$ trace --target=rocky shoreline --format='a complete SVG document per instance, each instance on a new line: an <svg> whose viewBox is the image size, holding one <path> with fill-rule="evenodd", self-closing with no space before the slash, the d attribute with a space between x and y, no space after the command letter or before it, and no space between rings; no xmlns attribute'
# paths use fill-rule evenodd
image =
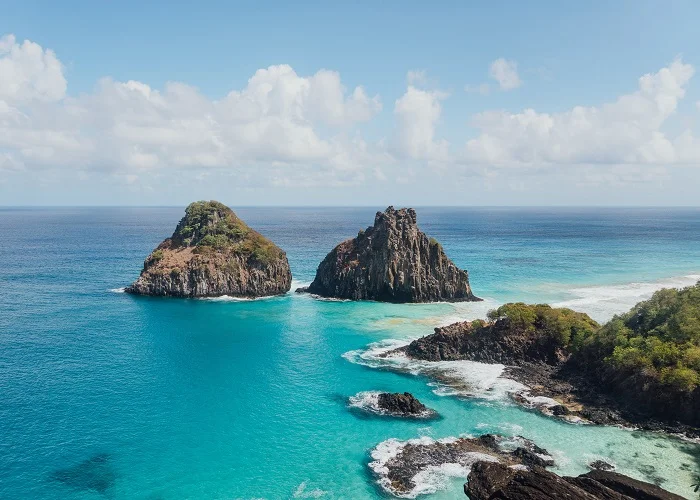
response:
<svg viewBox="0 0 700 500"><path fill-rule="evenodd" d="M511 397L516 402L526 407L535 409L549 415L567 420L574 420L578 418L585 422L601 425L614 425L651 431L659 431L694 439L700 438L700 429L683 423L662 421L635 410L634 406L630 406L601 391L599 387L587 377L577 372L569 366L553 367L545 364L522 363L506 367L502 375L529 387L525 393L512 393Z"/></svg>
<svg viewBox="0 0 700 500"><path fill-rule="evenodd" d="M541 324L535 314L532 327L525 327L508 317L495 317L490 321L461 322L435 329L433 334L414 340L408 345L386 353L386 357L398 353L415 360L432 361L451 361L466 360L507 366L501 376L527 386L526 390L510 392L512 399L522 405L568 421L581 421L604 425L617 425L682 435L691 438L700 438L700 429L687 423L659 417L650 412L648 407L636 404L635 398L630 396L620 397L605 386L596 376L595 365L583 366L583 356L573 356L570 348L562 344L556 333ZM586 315L568 310L557 310L544 305L530 306L512 303L511 313L514 317L531 313L554 318L556 324L564 322L567 326L566 334L584 337L601 327Z"/></svg>
<svg viewBox="0 0 700 500"><path fill-rule="evenodd" d="M374 460L368 465L377 477L380 485L385 491L397 496L413 496L420 493L421 483L427 475L443 467L452 467L451 475L460 475L466 478L472 465L482 461L496 462L511 466L523 468L532 467L549 467L554 465L554 460L547 452L531 441L521 437L509 438L491 434L486 434L475 438L465 437L436 440L423 438L406 441L389 440L379 444L370 454Z"/></svg>

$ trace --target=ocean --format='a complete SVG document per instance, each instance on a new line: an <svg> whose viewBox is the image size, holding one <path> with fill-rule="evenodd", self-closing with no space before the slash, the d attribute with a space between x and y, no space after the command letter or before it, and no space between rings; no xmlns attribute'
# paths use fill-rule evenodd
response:
<svg viewBox="0 0 700 500"><path fill-rule="evenodd" d="M614 463L620 471L692 498L691 484L700 472L700 444L648 432L561 422L511 404L506 396L510 382L499 377L501 367L464 362L443 367L463 382L458 387L442 385L431 378L434 368L406 360L388 364L374 354L454 321L483 317L489 309L510 300L569 306L604 322L665 286L687 286L700 279L700 208L417 208L419 227L438 240L458 266L468 269L473 292L486 300L478 303L405 305L320 300L297 294L254 300L217 299L189 300L137 297L119 292L137 277L147 254L172 232L184 208L1 208L0 218L0 499L21 499L348 499L389 497L379 484L384 464L409 439L429 440L494 432L528 437L555 455L559 474L586 473L587 463L598 458ZM234 208L238 216L287 251L296 287L312 281L317 264L334 245L372 224L377 208ZM361 402L372 391L411 392L442 416L436 421L407 421L373 416L347 404L350 396ZM428 499L463 498L464 469L443 466L422 474L411 496L425 494Z"/></svg>

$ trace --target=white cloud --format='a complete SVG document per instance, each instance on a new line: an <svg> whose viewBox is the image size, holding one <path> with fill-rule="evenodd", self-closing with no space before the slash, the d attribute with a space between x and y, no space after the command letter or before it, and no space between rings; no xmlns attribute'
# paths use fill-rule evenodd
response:
<svg viewBox="0 0 700 500"><path fill-rule="evenodd" d="M490 77L497 81L501 90L511 90L520 87L522 83L517 70L517 63L511 60L507 60L503 58L499 58L491 63L489 70Z"/></svg>
<svg viewBox="0 0 700 500"><path fill-rule="evenodd" d="M37 44L27 40L20 44L16 40L14 35L5 35L0 38L0 100L9 103L21 103L36 99L47 101L55 101L64 97L67 85L63 72L63 67L52 50L44 50Z"/></svg>
<svg viewBox="0 0 700 500"><path fill-rule="evenodd" d="M100 81L93 93L74 98L65 97L66 86L61 64L52 52L28 41L18 45L11 34L0 39L0 151L4 165L17 164L33 167L59 167L134 172L170 167L197 168L225 167L235 169L250 168L261 175L257 166L264 164L279 176L294 175L305 168L315 168L322 172L319 177L359 178L347 172L373 165L373 147L351 134L355 125L372 119L382 108L379 96L370 97L360 85L348 93L336 71L322 70L311 76L300 76L287 64L258 70L242 90L233 90L221 100L211 100L189 85L171 81L161 91L139 81L118 82L107 78Z"/></svg>
<svg viewBox="0 0 700 500"><path fill-rule="evenodd" d="M444 140L435 139L435 130L440 118L442 109L440 101L448 97L444 92L423 90L409 85L405 94L396 101L394 111L397 122L396 127L395 150L398 155L418 160L439 161L446 161L448 157L448 143Z"/></svg>
<svg viewBox="0 0 700 500"><path fill-rule="evenodd" d="M449 176L449 166L463 166L474 175L496 175L499 167L530 168L577 165L591 182L611 182L609 177L646 180L659 177L669 165L700 165L700 140L688 129L670 137L664 129L684 95L695 69L679 59L655 73L640 77L638 89L609 103L590 107L577 106L562 113L487 111L472 116L470 125L478 130L471 139L457 129L451 136L461 136L465 147L456 152L438 133L446 93L430 88L425 71L409 71L407 91L393 103L394 128L373 142L362 136L363 125L383 110L381 100L360 86L346 88L337 72L323 69L310 76L299 75L287 64L257 70L242 89L235 89L216 101L189 85L172 81L159 90L137 81L99 80L93 92L74 97L67 96L62 64L51 51L29 41L18 43L12 35L0 37L0 173L52 171L56 177L71 169L85 178L95 171L138 186L146 177L175 168L194 170L192 177L215 171L234 176L244 186L342 186L361 183L369 179L409 182L431 173L424 166L439 167ZM499 60L492 65L492 73L504 90L520 83L515 63ZM484 84L464 90L484 94L495 85Z"/></svg>
<svg viewBox="0 0 700 500"><path fill-rule="evenodd" d="M467 163L508 166L531 166L585 164L600 164L607 165L636 164L667 165L677 163L699 162L700 158L698 142L688 131L672 139L662 131L662 126L674 112L694 72L694 68L678 59L656 73L642 76L639 80L639 90L622 96L615 101L598 107L577 106L567 112L548 114L529 109L514 114L503 111L489 111L477 114L471 123L480 130L480 135L467 142L465 159Z"/></svg>

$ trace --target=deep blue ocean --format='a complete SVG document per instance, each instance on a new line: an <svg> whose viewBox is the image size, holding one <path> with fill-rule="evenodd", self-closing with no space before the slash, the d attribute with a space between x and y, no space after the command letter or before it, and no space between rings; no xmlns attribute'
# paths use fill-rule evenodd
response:
<svg viewBox="0 0 700 500"><path fill-rule="evenodd" d="M419 227L442 243L449 257L469 272L474 293L486 299L483 303L408 305L324 301L295 294L260 300L185 300L136 297L118 292L137 277L147 254L173 230L184 208L0 208L0 481L0 499L196 499L387 498L377 482L382 463L408 439L434 439L489 432L527 436L554 454L560 474L581 474L592 459L601 458L614 463L620 471L691 497L693 478L700 473L700 445L647 432L565 423L509 403L499 367L466 363L444 368L463 381L459 388L442 386L430 378L431 369L418 363L390 366L375 362L373 351L431 332L436 325L483 316L489 308L510 300L566 305L604 321L664 286L685 286L700 280L700 209L417 208ZM288 252L296 286L312 281L317 264L333 246L371 224L377 208L237 208L237 214ZM364 391L410 391L443 417L433 422L405 421L374 417L348 405L348 398ZM426 472L414 494L427 493L429 498L463 498L461 471L448 468Z"/></svg>

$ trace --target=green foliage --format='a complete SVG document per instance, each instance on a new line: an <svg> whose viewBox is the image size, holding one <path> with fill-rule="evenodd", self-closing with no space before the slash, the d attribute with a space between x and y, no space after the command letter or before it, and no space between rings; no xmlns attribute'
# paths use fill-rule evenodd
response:
<svg viewBox="0 0 700 500"><path fill-rule="evenodd" d="M575 351L581 346L584 340L594 334L599 325L587 315L565 308L554 308L545 304L530 305L522 302L518 303L509 303L489 312L488 317L491 321L506 320L514 327L525 331L534 332L548 336L556 340L557 344Z"/></svg>
<svg viewBox="0 0 700 500"><path fill-rule="evenodd" d="M179 223L173 236L173 240L178 244L195 247L194 252L198 254L208 255L214 252L233 251L252 256L257 261L266 264L279 257L282 253L274 244L255 231L251 229L226 206L216 201L201 201L192 203L187 207L185 216Z"/></svg>
<svg viewBox="0 0 700 500"><path fill-rule="evenodd" d="M440 243L434 238L432 236L429 240L429 243L431 247L436 247L440 248L441 247Z"/></svg>
<svg viewBox="0 0 700 500"><path fill-rule="evenodd" d="M163 251L159 249L153 251L150 256L150 260L154 262L157 262L163 259L164 255Z"/></svg>
<svg viewBox="0 0 700 500"><path fill-rule="evenodd" d="M601 328L599 332L585 342L586 351L593 354L599 359L604 359L607 365L629 374L642 373L655 377L663 384L676 391L691 392L700 384L700 283L682 290L666 289L656 292L651 299L637 304L630 312L616 317Z"/></svg>
<svg viewBox="0 0 700 500"><path fill-rule="evenodd" d="M692 392L700 383L700 377L695 370L681 366L675 367L667 367L662 369L660 373L660 379L662 383L682 392Z"/></svg>
<svg viewBox="0 0 700 500"><path fill-rule="evenodd" d="M471 332L475 331L486 326L486 322L480 319L476 319L471 322Z"/></svg>

